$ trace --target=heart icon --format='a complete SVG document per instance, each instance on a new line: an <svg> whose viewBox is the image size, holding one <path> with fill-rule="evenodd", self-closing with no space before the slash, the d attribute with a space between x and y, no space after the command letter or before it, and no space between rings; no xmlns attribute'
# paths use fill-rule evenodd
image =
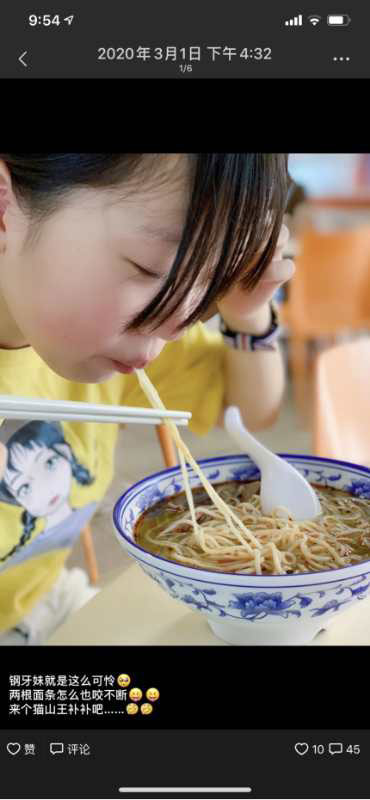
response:
<svg viewBox="0 0 370 800"><path fill-rule="evenodd" d="M7 743L7 750L10 755L14 756L18 754L21 748L21 747L20 743L16 742L11 742Z"/></svg>
<svg viewBox="0 0 370 800"><path fill-rule="evenodd" d="M309 746L306 742L297 742L295 745L295 750L298 755L303 756L308 752Z"/></svg>

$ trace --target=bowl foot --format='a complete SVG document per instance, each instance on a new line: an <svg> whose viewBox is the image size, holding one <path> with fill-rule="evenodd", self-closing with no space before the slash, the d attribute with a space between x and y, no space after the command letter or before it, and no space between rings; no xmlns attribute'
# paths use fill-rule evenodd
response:
<svg viewBox="0 0 370 800"><path fill-rule="evenodd" d="M221 622L213 620L207 620L213 632L217 637L230 644L237 645L255 646L286 645L290 646L307 644L312 641L319 631L323 629L322 622L302 624L302 622L284 625L280 623L275 625L261 624L245 621L239 623L229 622Z"/></svg>

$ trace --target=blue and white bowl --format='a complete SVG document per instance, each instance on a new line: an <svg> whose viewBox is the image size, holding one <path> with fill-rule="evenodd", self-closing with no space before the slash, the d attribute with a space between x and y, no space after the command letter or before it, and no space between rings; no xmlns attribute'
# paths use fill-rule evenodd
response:
<svg viewBox="0 0 370 800"><path fill-rule="evenodd" d="M185 603L191 608L206 615L208 622L216 636L231 644L296 645L308 643L331 619L368 596L370 589L370 560L346 567L319 572L286 575L256 576L216 572L184 566L147 551L135 542L133 536L135 525L141 514L160 500L184 489L180 467L174 467L151 475L135 484L118 499L113 512L116 536L121 545L149 576L153 579L172 597ZM370 469L346 462L304 455L280 454L310 482L345 490L353 495L370 499ZM240 454L199 460L199 464L210 482L215 484L230 480L255 480L260 478L259 470L248 456ZM190 469L189 476L191 485L195 487L201 485L198 476Z"/></svg>

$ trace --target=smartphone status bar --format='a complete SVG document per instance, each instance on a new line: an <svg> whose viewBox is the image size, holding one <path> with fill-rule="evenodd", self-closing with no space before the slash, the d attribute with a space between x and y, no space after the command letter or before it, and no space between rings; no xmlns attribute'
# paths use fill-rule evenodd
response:
<svg viewBox="0 0 370 800"><path fill-rule="evenodd" d="M22 2L7 7L0 30L0 77L13 79L54 78L141 78L193 80L199 78L370 78L370 63L367 57L367 33L370 21L370 7L365 5L356 9L321 8L316 14L314 6L303 1L293 14L288 15L280 8L262 2L254 6L234 0L216 7L208 0L199 3L189 0L181 5L162 0L150 5L141 0L129 5L106 0L103 5L70 7L64 12L56 6L29 9Z"/></svg>

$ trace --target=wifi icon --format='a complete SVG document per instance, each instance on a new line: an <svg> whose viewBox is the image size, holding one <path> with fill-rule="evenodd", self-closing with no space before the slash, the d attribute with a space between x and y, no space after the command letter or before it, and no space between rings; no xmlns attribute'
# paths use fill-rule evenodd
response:
<svg viewBox="0 0 370 800"><path fill-rule="evenodd" d="M308 21L314 26L318 25L321 20L321 16L317 15L312 15L308 17Z"/></svg>

